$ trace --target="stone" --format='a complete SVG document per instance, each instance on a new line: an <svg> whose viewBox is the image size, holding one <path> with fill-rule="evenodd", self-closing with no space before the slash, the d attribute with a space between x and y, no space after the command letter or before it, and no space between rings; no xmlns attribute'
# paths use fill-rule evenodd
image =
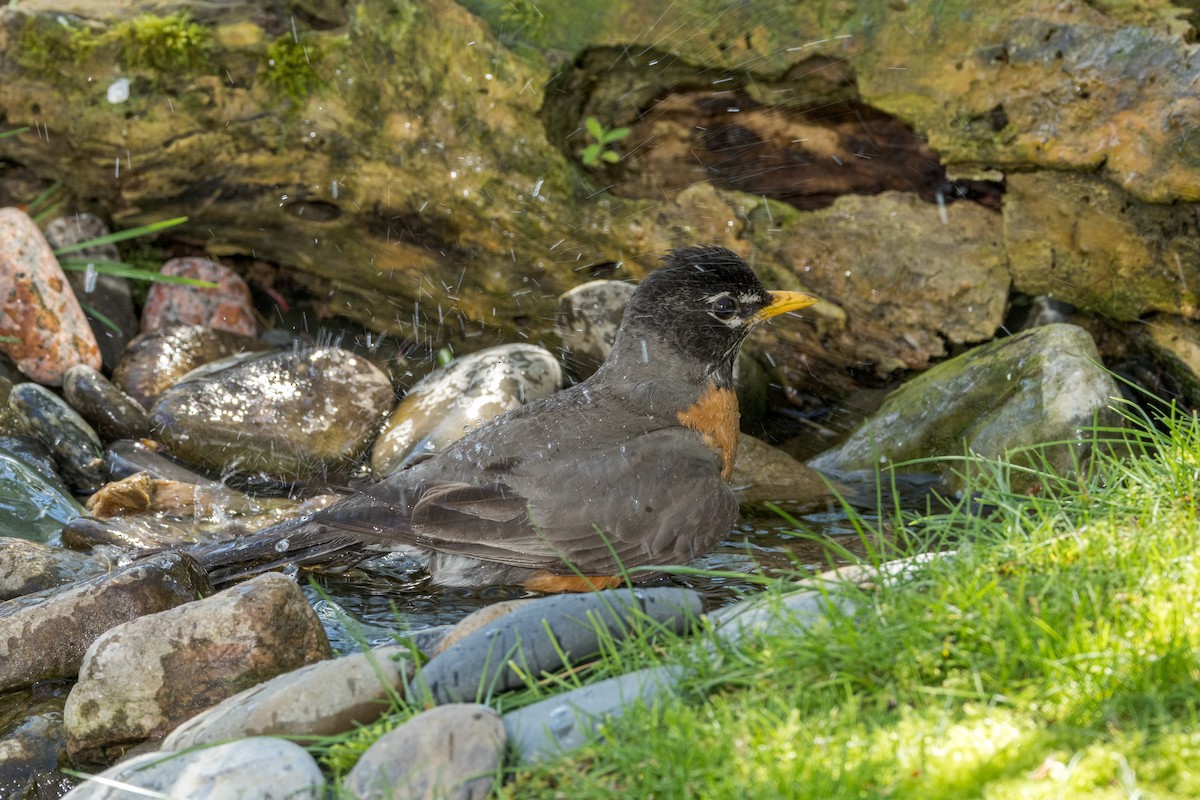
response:
<svg viewBox="0 0 1200 800"><path fill-rule="evenodd" d="M0 484L6 489L0 497L0 535L45 542L55 537L64 525L82 513L82 508L61 480L53 466L42 466L19 448L21 437L2 437L0 441ZM34 442L40 450L40 442Z"/></svg>
<svg viewBox="0 0 1200 800"><path fill-rule="evenodd" d="M417 800L485 800L497 782L507 743L505 727L498 714L486 706L471 704L448 704L425 711L382 736L369 747L345 778L343 788L350 796L364 800L391 800L396 797Z"/></svg>
<svg viewBox="0 0 1200 800"><path fill-rule="evenodd" d="M700 596L692 590L662 587L630 590L622 589L571 595L548 596L514 610L492 625L479 629L434 656L409 683L409 696L440 704L473 700L524 685L524 677L553 671L596 654L601 640L619 642L629 634L637 619L650 619L667 629L683 634L694 625L703 605Z"/></svg>
<svg viewBox="0 0 1200 800"><path fill-rule="evenodd" d="M751 346L757 346L767 334L778 344L765 349L785 379L785 385L802 386L808 384L812 354L827 347L843 360L842 367L869 368L882 377L898 370L921 370L947 354L946 346L976 343L992 339L1003 320L1010 281L1000 215L975 203L959 202L944 206L944 220L938 207L910 194L889 192L873 196L848 195L839 198L827 209L790 215L775 226L784 232L759 238L759 245L793 270L805 290L841 308L843 322L816 327L815 335L811 326L775 322L767 333L752 335ZM820 314L805 312L805 319L821 320Z"/></svg>
<svg viewBox="0 0 1200 800"><path fill-rule="evenodd" d="M79 581L109 572L112 564L106 559L24 539L0 536L0 601L7 600Z"/></svg>
<svg viewBox="0 0 1200 800"><path fill-rule="evenodd" d="M402 692L413 671L408 647L392 645L308 665L284 674L234 695L183 723L163 740L162 749L182 750L201 745L211 745L225 740L264 735L323 736L345 732L377 720L398 692Z"/></svg>
<svg viewBox="0 0 1200 800"><path fill-rule="evenodd" d="M1003 209L1005 242L1014 288L1031 296L1044 294L1082 310L1132 322L1153 311L1192 315L1200 302L1200 248L1196 246L1195 230L1200 224L1200 207L1193 204L1160 205L1144 202L1104 178L1079 174L1066 181L1057 170L1009 175Z"/></svg>
<svg viewBox="0 0 1200 800"><path fill-rule="evenodd" d="M267 346L255 339L198 325L175 325L156 329L133 338L112 374L113 383L134 400L148 409L162 392L193 370L203 365L241 353L265 350Z"/></svg>
<svg viewBox="0 0 1200 800"><path fill-rule="evenodd" d="M123 277L89 270L85 267L84 271L70 270L66 273L68 281L80 302L100 349L104 368L110 370L115 366L128 343L137 332L138 320L134 307L129 280ZM108 226L97 216L84 212L54 219L46 225L45 236L54 249L66 248L110 234ZM62 255L62 260L71 259L80 262L98 261L119 262L120 256L115 244L108 243L71 251Z"/></svg>
<svg viewBox="0 0 1200 800"><path fill-rule="evenodd" d="M205 599L119 625L100 636L87 651L64 710L69 752L79 760L97 759L146 739L161 737L202 710L277 675L329 657L331 653L323 628L298 587L283 575L268 572Z"/></svg>
<svg viewBox="0 0 1200 800"><path fill-rule="evenodd" d="M6 722L0 725L0 796L7 798L27 798L58 797L69 789L74 782L60 772L60 766L68 763L62 719L62 697L35 699L31 693L25 693L29 700L28 706L22 711L13 708L13 695L5 697L3 713ZM20 717L11 724L7 722L14 716Z"/></svg>
<svg viewBox="0 0 1200 800"><path fill-rule="evenodd" d="M576 749L594 738L596 729L604 720L620 715L635 703L652 704L657 698L672 695L682 674L682 669L676 666L657 666L625 674L576 689L506 713L503 722L513 751L521 764L528 765L556 757Z"/></svg>
<svg viewBox="0 0 1200 800"><path fill-rule="evenodd" d="M742 433L739 440L738 455L730 482L741 507L751 509L761 509L765 503L772 503L792 513L803 513L825 507L836 495L837 484L826 480L819 472L781 450L761 440Z"/></svg>
<svg viewBox="0 0 1200 800"><path fill-rule="evenodd" d="M76 364L84 363L97 369L101 366L100 350L84 313L49 245L33 220L24 212L14 208L0 209L0 299L0 337L13 337L16 341L0 340L0 349L14 360L20 370L32 380L45 385L59 386L67 369Z"/></svg>
<svg viewBox="0 0 1200 800"><path fill-rule="evenodd" d="M9 407L21 417L26 426L52 455L64 478L78 491L85 494L96 491L104 482L102 447L99 437L82 416L59 396L39 384L29 382L15 385L9 395Z"/></svg>
<svg viewBox="0 0 1200 800"><path fill-rule="evenodd" d="M1136 341L1154 357L1155 361L1174 377L1188 402L1194 406L1200 404L1200 324L1180 317L1165 315L1159 315L1146 321L1135 333Z"/></svg>
<svg viewBox="0 0 1200 800"><path fill-rule="evenodd" d="M568 370L576 380L583 380L590 376L608 356L629 299L636 288L635 284L625 281L597 280L582 284L561 295L554 325L562 342L562 356Z"/></svg>
<svg viewBox="0 0 1200 800"><path fill-rule="evenodd" d="M526 605L537 602L537 598L520 598L513 600L501 601L487 605L469 614L450 628L448 632L440 638L430 655L437 655L479 630L495 625L499 620Z"/></svg>
<svg viewBox="0 0 1200 800"><path fill-rule="evenodd" d="M240 362L227 369L213 363L161 393L151 410L151 420L158 437L176 455L192 463L219 471L261 472L287 480L350 468L371 440L395 399L388 377L368 360L340 348L322 347L308 350L275 353Z"/></svg>
<svg viewBox="0 0 1200 800"><path fill-rule="evenodd" d="M312 756L299 745L278 738L256 737L183 752L164 751L140 754L120 762L79 785L63 796L64 800L128 800L133 797L152 796L178 798L236 798L240 800L320 800L328 796L324 777Z"/></svg>
<svg viewBox="0 0 1200 800"><path fill-rule="evenodd" d="M29 685L38 680L76 676L86 652L99 637L112 628L133 619L188 603L212 592L212 585L192 557L179 553L163 553L120 568L109 573L77 582L67 587L53 588L0 603L0 690Z"/></svg>
<svg viewBox="0 0 1200 800"><path fill-rule="evenodd" d="M376 440L371 457L371 469L377 476L384 477L417 459L440 451L471 429L529 401L552 394L562 385L561 368L552 354L540 347L524 344L509 344L486 349L457 359L418 382L399 403Z"/></svg>
<svg viewBox="0 0 1200 800"><path fill-rule="evenodd" d="M1094 424L1116 426L1121 421L1109 402L1121 394L1111 375L1101 366L1093 338L1083 329L1069 324L1055 324L1033 329L975 348L912 379L890 395L880 408L842 443L807 462L810 467L833 474L884 468L910 460L941 456L950 457L942 462L922 461L919 471L940 469L946 489L956 491L964 487L964 463L956 458L968 451L986 458L1012 457L1015 463L1042 469L1041 461L1030 462L1021 449L1049 442L1061 443L1046 449L1047 465L1065 475L1089 455L1086 430ZM1013 471L1014 488L1032 489L1034 479Z"/></svg>
<svg viewBox="0 0 1200 800"><path fill-rule="evenodd" d="M204 287L161 282L155 282L151 287L142 311L141 333L176 324L200 325L249 337L255 336L257 329L250 290L245 281L229 267L207 258L172 258L161 267L160 274L215 283L216 287Z"/></svg>
<svg viewBox="0 0 1200 800"><path fill-rule="evenodd" d="M66 372L63 387L63 397L106 441L143 438L149 435L150 425L146 409L98 372L87 365L77 365Z"/></svg>

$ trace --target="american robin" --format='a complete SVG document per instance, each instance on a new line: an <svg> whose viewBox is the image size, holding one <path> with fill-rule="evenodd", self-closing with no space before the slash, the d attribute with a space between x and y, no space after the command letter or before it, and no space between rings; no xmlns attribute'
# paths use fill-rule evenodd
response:
<svg viewBox="0 0 1200 800"><path fill-rule="evenodd" d="M758 322L817 302L804 293L767 291L743 260L724 247L696 246L672 251L665 259L666 265L647 276L631 297L608 358L593 376L556 394L515 409L475 429L448 448L306 518L257 533L254 538L273 535L281 550L326 541L369 543L409 551L423 560L435 584L447 586L521 585L533 591L581 591L618 585L626 568L683 564L713 548L735 525L738 507L729 485L739 434L739 411L733 384L733 365L741 342Z"/></svg>

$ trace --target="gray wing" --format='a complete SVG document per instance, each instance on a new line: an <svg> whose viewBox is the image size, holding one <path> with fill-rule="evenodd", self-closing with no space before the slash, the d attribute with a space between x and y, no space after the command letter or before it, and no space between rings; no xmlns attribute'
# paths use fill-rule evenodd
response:
<svg viewBox="0 0 1200 800"><path fill-rule="evenodd" d="M319 513L314 520L333 529L381 541L403 541L443 552L528 568L568 573L568 563L588 575L614 575L623 567L686 563L726 536L737 518L737 502L719 474L719 459L696 434L676 427L649 431L608 447L574 450L571 459L559 458L552 449L521 447L522 456L511 456L501 436L490 441L490 450L482 460L457 459L450 452L433 461L424 462ZM469 452L475 445L467 441L463 449Z"/></svg>

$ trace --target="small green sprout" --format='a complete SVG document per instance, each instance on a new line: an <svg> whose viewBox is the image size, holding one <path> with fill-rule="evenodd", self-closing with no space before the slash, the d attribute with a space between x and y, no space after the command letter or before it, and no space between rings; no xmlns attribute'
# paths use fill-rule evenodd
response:
<svg viewBox="0 0 1200 800"><path fill-rule="evenodd" d="M627 127L622 127L607 129L594 117L588 117L585 121L586 130L593 141L583 151L580 157L583 164L590 167L598 165L600 161L611 163L617 163L620 157L616 151L610 148L612 144L625 138L631 133L631 129Z"/></svg>

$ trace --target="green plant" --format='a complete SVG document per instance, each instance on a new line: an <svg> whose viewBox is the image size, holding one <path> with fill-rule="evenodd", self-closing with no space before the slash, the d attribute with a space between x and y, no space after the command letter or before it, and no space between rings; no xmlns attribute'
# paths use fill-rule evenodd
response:
<svg viewBox="0 0 1200 800"><path fill-rule="evenodd" d="M121 43L123 61L129 68L143 68L158 72L175 72L198 69L204 65L205 59L204 48L209 43L211 35L208 29L192 20L187 13L178 13L160 17L150 14L142 14L114 27L110 34Z"/></svg>
<svg viewBox="0 0 1200 800"><path fill-rule="evenodd" d="M631 133L631 129L627 127L620 127L608 129L594 117L588 117L585 121L585 127L592 141L582 152L580 156L582 163L586 166L596 166L602 161L609 163L617 163L621 156L610 146L625 138Z"/></svg>
<svg viewBox="0 0 1200 800"><path fill-rule="evenodd" d="M296 41L290 33L281 36L269 45L266 54L266 63L263 75L266 83L275 93L284 96L298 106L320 85L320 78L315 68L323 61L323 52L315 47Z"/></svg>

